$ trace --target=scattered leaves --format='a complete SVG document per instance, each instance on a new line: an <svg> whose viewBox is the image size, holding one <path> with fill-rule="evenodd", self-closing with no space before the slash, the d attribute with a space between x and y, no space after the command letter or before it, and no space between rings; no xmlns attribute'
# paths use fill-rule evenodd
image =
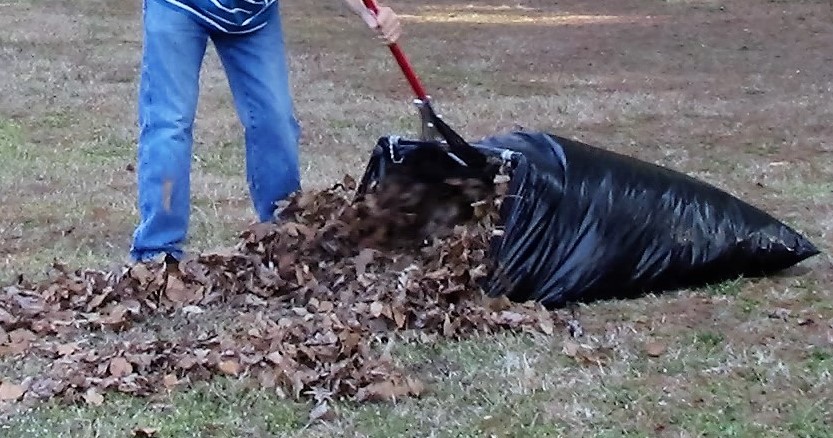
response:
<svg viewBox="0 0 833 438"><path fill-rule="evenodd" d="M578 363L582 365L605 366L610 362L612 352L607 348L595 347L584 344L580 344L570 340L564 342L562 348L562 352L567 356L573 359Z"/></svg>
<svg viewBox="0 0 833 438"><path fill-rule="evenodd" d="M25 393L24 388L20 385L19 385L5 381L0 384L0 401L14 401L20 399Z"/></svg>
<svg viewBox="0 0 833 438"><path fill-rule="evenodd" d="M497 218L498 197L492 187L465 180L435 186L393 183L355 203L351 192L356 183L350 179L326 191L298 193L283 210L283 224L256 224L242 232L236 247L207 253L181 263L175 273L159 262L112 271L71 270L56 262L49 279L39 283L20 282L2 289L0 304L0 354L33 354L33 346L46 340L51 364L29 390L41 398L60 396L100 406L107 390L145 397L219 375L241 378L289 397L315 399L310 421L331 419L334 415L328 401L346 397L360 402L387 401L424 395L425 384L400 368L388 350L375 345L380 334L392 339L396 333L413 342L433 342L440 337L454 339L506 330L554 334L554 314L533 303L514 303L505 298L485 299L478 282L491 269L487 254ZM191 317L205 312L214 305L245 309L221 331L131 342L98 348L52 340L95 330L123 330L152 314L180 312ZM588 363L603 363L604 354L567 342L564 353ZM0 399L15 400L23 396L23 388L5 382L0 388ZM134 429L134 436L153 436L155 429Z"/></svg>

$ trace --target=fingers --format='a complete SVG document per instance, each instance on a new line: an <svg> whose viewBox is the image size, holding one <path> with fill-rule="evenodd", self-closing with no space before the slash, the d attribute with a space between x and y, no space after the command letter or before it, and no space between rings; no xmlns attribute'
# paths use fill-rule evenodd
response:
<svg viewBox="0 0 833 438"><path fill-rule="evenodd" d="M378 23L377 31L378 30L382 39L388 43L395 43L401 35L401 24L398 16L394 13L392 9L388 7L381 7L375 21Z"/></svg>

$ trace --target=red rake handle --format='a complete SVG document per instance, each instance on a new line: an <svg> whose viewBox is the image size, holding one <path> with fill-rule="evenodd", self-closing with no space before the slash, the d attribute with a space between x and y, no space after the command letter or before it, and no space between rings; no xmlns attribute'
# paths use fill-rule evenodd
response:
<svg viewBox="0 0 833 438"><path fill-rule="evenodd" d="M428 97L426 92L416 75L409 61L400 48L395 42L388 45L391 52L396 60L417 97L424 102L427 101ZM363 0L365 6L374 13L374 15L378 14L378 8L374 0Z"/></svg>

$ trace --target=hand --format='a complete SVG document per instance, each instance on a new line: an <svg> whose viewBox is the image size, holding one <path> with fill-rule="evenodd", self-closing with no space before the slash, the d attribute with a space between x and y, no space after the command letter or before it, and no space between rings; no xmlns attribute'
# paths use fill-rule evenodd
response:
<svg viewBox="0 0 833 438"><path fill-rule="evenodd" d="M370 28L378 31L379 35L386 43L391 44L395 43L401 35L401 26L400 19L390 7L378 7L378 15L374 16L372 12L366 9L361 15L363 19Z"/></svg>

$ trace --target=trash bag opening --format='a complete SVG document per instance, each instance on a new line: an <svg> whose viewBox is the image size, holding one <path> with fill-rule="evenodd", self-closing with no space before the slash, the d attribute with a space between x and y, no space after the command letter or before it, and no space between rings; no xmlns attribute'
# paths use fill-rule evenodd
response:
<svg viewBox="0 0 833 438"><path fill-rule="evenodd" d="M356 190L355 200L402 218L401 227L386 232L400 245L405 244L413 246L428 245L435 239L445 238L459 226L481 225L485 218L494 210L493 203L500 189L494 178L506 169L507 162L498 155L483 153L472 148L466 161L460 159L441 141L408 140L395 137L381 137L377 143L370 160ZM470 165L472 149L480 156L480 165Z"/></svg>

